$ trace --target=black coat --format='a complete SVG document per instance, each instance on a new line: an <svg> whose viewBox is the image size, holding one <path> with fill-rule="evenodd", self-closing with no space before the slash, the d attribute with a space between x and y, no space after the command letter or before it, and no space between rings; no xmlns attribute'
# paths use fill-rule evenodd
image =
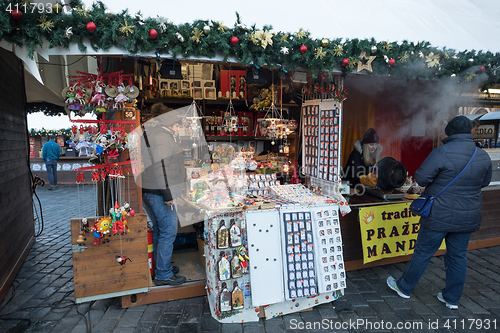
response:
<svg viewBox="0 0 500 333"><path fill-rule="evenodd" d="M492 163L488 154L483 150L478 148L477 154L467 169L453 184L434 200L430 214L428 218L421 217L420 222L421 226L435 231L446 232L475 232L480 228L482 207L481 188L489 185L492 175ZM454 134L442 140L444 144L433 150L415 173L415 179L419 185L426 187L425 194L435 195L442 189L456 176L460 173L470 159L475 149L472 134Z"/></svg>
<svg viewBox="0 0 500 333"><path fill-rule="evenodd" d="M365 166L362 147L361 140L357 140L354 145L354 149L349 156L347 161L345 167L342 172L342 179L349 181L352 187L360 183L360 179L359 176L368 174L373 171L373 167L369 167Z"/></svg>

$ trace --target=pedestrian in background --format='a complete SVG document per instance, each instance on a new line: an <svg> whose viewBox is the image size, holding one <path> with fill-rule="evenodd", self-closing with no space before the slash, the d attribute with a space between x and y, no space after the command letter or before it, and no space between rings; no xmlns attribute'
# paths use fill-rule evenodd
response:
<svg viewBox="0 0 500 333"><path fill-rule="evenodd" d="M432 151L415 173L415 179L420 186L426 187L425 194L434 196L454 179L465 167L475 152L476 154L467 169L454 183L435 199L429 217L420 217L420 228L414 252L407 269L397 281L390 275L387 280L388 286L404 298L409 298L424 272L430 260L439 248L444 238L446 245L446 251L444 258L446 277L446 286L436 297L450 309L458 309L458 302L461 297L465 282L467 266L467 250L471 234L480 228L482 208L481 188L488 186L492 176L492 163L488 154L481 149L476 149L471 132L473 124L467 117L457 116L447 123L445 130L447 137L442 140L443 144Z"/></svg>
<svg viewBox="0 0 500 333"><path fill-rule="evenodd" d="M50 134L49 141L44 144L42 150L42 157L45 162L46 168L48 175L48 179L51 186L47 190L52 190L57 189L57 164L59 159L61 155L61 147L55 142L56 136Z"/></svg>

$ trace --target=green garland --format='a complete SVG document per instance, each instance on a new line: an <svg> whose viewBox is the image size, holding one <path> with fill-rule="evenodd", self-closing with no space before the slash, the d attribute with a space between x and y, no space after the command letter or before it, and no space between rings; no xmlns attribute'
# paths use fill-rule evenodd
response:
<svg viewBox="0 0 500 333"><path fill-rule="evenodd" d="M42 112L47 116L60 116L65 115L67 114L64 108L64 107L56 105L51 103L45 102L37 102L35 103L27 103L26 108L29 114L40 112Z"/></svg>
<svg viewBox="0 0 500 333"><path fill-rule="evenodd" d="M55 130L45 129L42 126L42 130L30 129L30 136L41 136L41 137L53 135L60 136L71 136L72 134L71 128Z"/></svg>
<svg viewBox="0 0 500 333"><path fill-rule="evenodd" d="M322 72L330 73L340 69L345 75L355 70L361 52L377 57L370 63L374 71L370 74L415 79L449 78L458 82L474 82L486 88L500 82L500 53L467 50L458 52L451 49L432 47L429 42L381 42L374 39L314 39L309 37L309 32L301 30L291 33L280 32L272 33L272 26L266 26L259 30L255 26L247 27L243 25L238 14L236 23L231 29L216 21L202 20L177 25L160 18L142 18L141 14L130 15L126 9L117 14L107 13L105 5L99 1L86 11L79 0L70 1L71 14L41 13L28 10L19 21L14 20L7 7L15 9L16 1L0 0L2 11L0 18L0 39L21 46L26 46L32 58L36 48L41 46L46 39L51 47L69 47L70 43L77 42L82 53L87 50L83 40L89 40L93 49L105 51L114 46L122 48L128 53L149 52L168 55L178 59L214 58L218 56L226 60L234 58L243 65L266 65L272 68L294 69L299 67L311 71L315 76ZM86 27L88 22L93 22L97 28L95 32L89 32ZM150 29L156 29L157 38L150 38ZM239 39L235 46L229 42L233 36ZM306 53L299 52L303 45L307 47ZM71 33L66 32L71 27Z"/></svg>

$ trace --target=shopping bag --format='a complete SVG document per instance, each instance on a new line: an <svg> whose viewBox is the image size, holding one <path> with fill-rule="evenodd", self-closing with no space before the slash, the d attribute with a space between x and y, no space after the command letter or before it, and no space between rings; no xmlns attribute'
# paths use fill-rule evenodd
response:
<svg viewBox="0 0 500 333"><path fill-rule="evenodd" d="M428 217L430 213L434 198L435 197L431 196L423 194L424 195L421 195L413 201L410 205L410 210L413 214L418 215L424 217Z"/></svg>

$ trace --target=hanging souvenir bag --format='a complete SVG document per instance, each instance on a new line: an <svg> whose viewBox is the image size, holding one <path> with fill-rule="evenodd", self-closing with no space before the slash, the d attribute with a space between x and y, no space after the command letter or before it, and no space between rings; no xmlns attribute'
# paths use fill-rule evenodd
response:
<svg viewBox="0 0 500 333"><path fill-rule="evenodd" d="M434 196L426 195L424 194L420 196L413 201L410 206L410 210L413 214L421 216L427 218L430 214L431 208L434 200L458 179L470 165L477 152L477 146L472 156L467 164L459 174L437 194Z"/></svg>

